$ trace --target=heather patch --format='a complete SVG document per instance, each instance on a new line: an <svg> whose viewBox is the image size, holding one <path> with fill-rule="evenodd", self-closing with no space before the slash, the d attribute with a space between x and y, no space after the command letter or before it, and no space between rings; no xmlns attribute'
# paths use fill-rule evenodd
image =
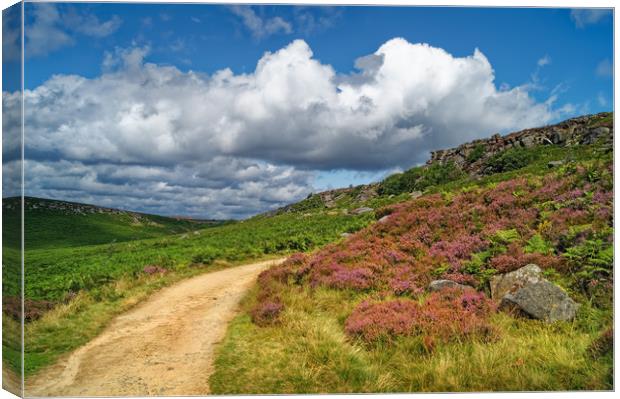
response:
<svg viewBox="0 0 620 399"><path fill-rule="evenodd" d="M430 346L437 342L447 342L455 339L473 337L490 338L494 331L488 320L490 315L495 309L493 303L482 293L471 290L446 289L440 292L431 293L423 302L402 299L377 302L362 301L345 322L345 330L351 337L358 337L368 343L380 341L389 341L398 336L409 336L418 335L424 337L424 342Z"/></svg>

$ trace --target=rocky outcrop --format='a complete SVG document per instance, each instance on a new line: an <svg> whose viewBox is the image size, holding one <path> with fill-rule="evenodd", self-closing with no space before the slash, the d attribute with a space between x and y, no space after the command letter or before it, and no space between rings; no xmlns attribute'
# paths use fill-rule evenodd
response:
<svg viewBox="0 0 620 399"><path fill-rule="evenodd" d="M572 320L576 315L579 305L568 296L564 290L544 278L541 270L537 265L529 264L515 271L499 276L494 276L490 281L492 298L499 303L501 309L518 312L533 318L549 322Z"/></svg>
<svg viewBox="0 0 620 399"><path fill-rule="evenodd" d="M462 169L473 174L480 174L485 160L496 154L511 148L528 148L540 145L558 145L563 146L570 145L591 144L600 140L611 148L613 141L613 125L609 118L609 113L594 114L570 119L554 125L524 130L503 136L496 134L489 138L478 140L463 144L455 148L433 151L427 164L443 164L452 162Z"/></svg>

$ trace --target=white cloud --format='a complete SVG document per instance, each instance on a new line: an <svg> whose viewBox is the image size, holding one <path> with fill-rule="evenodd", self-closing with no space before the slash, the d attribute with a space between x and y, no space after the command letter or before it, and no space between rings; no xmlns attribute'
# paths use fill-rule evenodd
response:
<svg viewBox="0 0 620 399"><path fill-rule="evenodd" d="M494 70L485 56L477 50L469 57L455 57L441 49L396 38L383 44L375 53L357 60L358 73L340 76L330 65L320 64L305 41L297 40L276 52L263 55L252 73L236 75L227 68L210 75L143 62L148 48L118 49L104 58L104 75L91 79L73 75L57 75L35 89L24 92L27 112L28 162L48 166L39 183L30 185L41 194L74 193L81 195L135 196L150 193L153 203L175 198L188 209L214 204L229 196L254 211L301 198L311 190L312 174L304 171L341 169L374 171L409 166L425 160L429 150L456 145L478 137L543 124L560 115L553 107L556 96L544 102L535 102L524 85L500 90L494 84ZM84 178L59 180L75 168L82 171ZM218 180L218 172L231 168ZM229 214L244 212L232 207ZM103 165L116 171L104 173Z"/></svg>
<svg viewBox="0 0 620 399"><path fill-rule="evenodd" d="M613 77L613 66L609 59L603 59L603 60L599 62L596 68L596 75L600 77L609 78Z"/></svg>
<svg viewBox="0 0 620 399"><path fill-rule="evenodd" d="M601 21L607 16L611 15L611 9L593 9L581 8L571 10L571 18L575 24L579 28L584 28L588 25L596 24Z"/></svg>
<svg viewBox="0 0 620 399"><path fill-rule="evenodd" d="M279 16L268 18L263 18L254 11L251 6L234 5L230 7L231 12L237 16L240 17L245 27L251 32L254 37L258 39L278 33L288 34L292 33L292 25Z"/></svg>
<svg viewBox="0 0 620 399"><path fill-rule="evenodd" d="M597 102L598 102L600 106L607 106L608 103L606 98L602 92L599 92L597 95Z"/></svg>
<svg viewBox="0 0 620 399"><path fill-rule="evenodd" d="M32 20L27 21L24 31L25 35L25 56L30 57L44 56L64 47L73 45L75 41L72 35L76 33L97 38L105 37L115 32L120 26L122 21L118 16L114 16L110 19L102 22L94 15L78 12L75 8L58 6L52 3L29 3L26 11L31 11Z"/></svg>
<svg viewBox="0 0 620 399"><path fill-rule="evenodd" d="M547 65L551 64L551 58L549 55L545 55L545 56L541 58L537 61L537 65L540 67L543 67Z"/></svg>

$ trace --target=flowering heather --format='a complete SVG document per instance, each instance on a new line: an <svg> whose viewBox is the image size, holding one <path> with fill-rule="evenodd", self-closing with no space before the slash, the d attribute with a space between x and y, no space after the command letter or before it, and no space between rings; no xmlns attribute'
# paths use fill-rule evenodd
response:
<svg viewBox="0 0 620 399"><path fill-rule="evenodd" d="M428 335L430 342L471 331L484 329L485 317L471 310L474 303L482 304L486 316L488 308L484 296L475 297L456 307L456 299L432 294L420 305L410 299L420 299L433 279L447 279L477 288L484 288L492 274L509 272L531 263L562 273L568 273L567 259L564 253L569 247L591 237L591 231L599 232L612 227L613 193L604 179L589 178L585 168L581 175L559 172L543 177L518 178L483 187L475 187L459 192L427 195L383 208L378 214L391 216L382 222L374 224L309 256L297 254L280 266L261 274L259 282L266 292L263 303L277 296L278 284L295 284L380 294L388 297L397 296L401 299L376 303L362 302L346 322L347 333L369 340L396 335L418 333ZM535 235L540 242L538 247L527 244ZM580 233L572 233L576 226L591 226Z"/></svg>
<svg viewBox="0 0 620 399"><path fill-rule="evenodd" d="M167 273L167 269L157 265L148 265L143 268L143 272L148 275L161 274Z"/></svg>
<svg viewBox="0 0 620 399"><path fill-rule="evenodd" d="M430 294L422 304L409 300L395 300L373 303L367 301L361 302L345 322L345 330L351 337L358 337L369 343L381 340L389 340L397 336L420 335L430 338L430 342L444 342L456 338L461 338L475 335L484 337L493 331L487 319L495 309L492 302L483 294L472 289L463 291L457 289L443 291Z"/></svg>
<svg viewBox="0 0 620 399"><path fill-rule="evenodd" d="M258 303L252 310L250 313L252 321L256 324L260 326L265 326L273 323L278 320L280 314L284 308L283 304L279 300L275 299Z"/></svg>

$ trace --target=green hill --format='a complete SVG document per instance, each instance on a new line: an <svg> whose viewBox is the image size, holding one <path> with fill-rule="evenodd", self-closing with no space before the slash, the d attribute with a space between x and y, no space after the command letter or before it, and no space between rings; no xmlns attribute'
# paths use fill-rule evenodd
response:
<svg viewBox="0 0 620 399"><path fill-rule="evenodd" d="M197 220L165 217L71 202L29 197L25 197L25 245L28 250L33 249L70 247L99 244L160 237L167 235L193 231L223 224L226 221L206 220ZM19 197L3 198L3 214L4 220L3 243L13 248L19 248L19 237L13 233L19 230L20 216Z"/></svg>

